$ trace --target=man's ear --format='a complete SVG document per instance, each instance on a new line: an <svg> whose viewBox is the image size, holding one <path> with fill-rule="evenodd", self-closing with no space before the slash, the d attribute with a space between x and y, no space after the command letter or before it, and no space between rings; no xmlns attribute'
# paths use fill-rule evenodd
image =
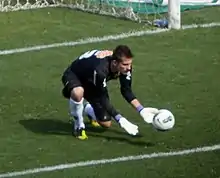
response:
<svg viewBox="0 0 220 178"><path fill-rule="evenodd" d="M112 60L112 62L113 66L117 66L117 61L116 60Z"/></svg>

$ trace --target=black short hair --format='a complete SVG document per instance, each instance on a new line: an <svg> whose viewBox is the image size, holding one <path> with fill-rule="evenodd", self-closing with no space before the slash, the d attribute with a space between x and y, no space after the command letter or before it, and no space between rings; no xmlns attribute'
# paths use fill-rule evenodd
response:
<svg viewBox="0 0 220 178"><path fill-rule="evenodd" d="M118 61L116 62L121 62L122 58L124 57L128 58L132 58L133 56L133 55L130 48L128 46L124 45L118 45L113 51L112 59Z"/></svg>

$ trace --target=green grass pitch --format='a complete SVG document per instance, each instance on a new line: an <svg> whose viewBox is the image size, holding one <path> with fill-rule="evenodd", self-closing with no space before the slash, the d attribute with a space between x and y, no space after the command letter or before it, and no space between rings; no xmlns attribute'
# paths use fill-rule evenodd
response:
<svg viewBox="0 0 220 178"><path fill-rule="evenodd" d="M97 159L105 159L124 156L188 149L200 146L220 144L220 116L219 112L220 106L220 27L212 27L169 32L100 43L88 44L72 47L64 47L0 56L0 178L2 173L8 172L67 163ZM61 95L62 84L60 79L63 71L70 62L83 52L94 48L111 49L119 44L128 44L135 55L134 62L133 90L144 105L168 109L172 111L176 118L175 128L169 132L157 132L144 122L140 117L121 97L118 88L118 82L109 82L109 88L112 101L116 108L131 121L139 125L141 137L130 137L114 123L112 128L104 131L89 128L88 133L89 138L86 142L77 140L71 136L68 112L68 103ZM0 13L0 50L17 48L59 42L70 41L93 36L99 36L124 32L134 29L148 28L131 22L79 12L58 8L60 9L45 9L6 13ZM178 178L215 178L220 177L220 152L212 152L176 157L160 158L85 167L21 176L25 178L35 177L40 178L70 178L74 177L87 178L106 178L115 177L132 178L136 177L165 178L173 177ZM186 24L215 22L219 20L220 7L204 9L199 11L183 13L182 21Z"/></svg>

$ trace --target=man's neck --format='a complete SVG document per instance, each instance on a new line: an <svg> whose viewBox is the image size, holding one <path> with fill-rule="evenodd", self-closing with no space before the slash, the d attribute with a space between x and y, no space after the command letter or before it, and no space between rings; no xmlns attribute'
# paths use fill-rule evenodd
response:
<svg viewBox="0 0 220 178"><path fill-rule="evenodd" d="M115 67L111 61L110 66L110 73L112 74L113 78L117 78L119 75L120 74Z"/></svg>

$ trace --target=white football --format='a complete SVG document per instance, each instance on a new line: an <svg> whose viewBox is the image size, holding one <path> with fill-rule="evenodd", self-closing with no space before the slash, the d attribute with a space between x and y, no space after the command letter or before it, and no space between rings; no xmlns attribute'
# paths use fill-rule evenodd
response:
<svg viewBox="0 0 220 178"><path fill-rule="evenodd" d="M175 124L175 119L174 115L168 110L166 109L160 109L158 114L157 114L154 116L152 124L155 129L156 127L156 129L161 131L165 131L169 130L173 128Z"/></svg>

